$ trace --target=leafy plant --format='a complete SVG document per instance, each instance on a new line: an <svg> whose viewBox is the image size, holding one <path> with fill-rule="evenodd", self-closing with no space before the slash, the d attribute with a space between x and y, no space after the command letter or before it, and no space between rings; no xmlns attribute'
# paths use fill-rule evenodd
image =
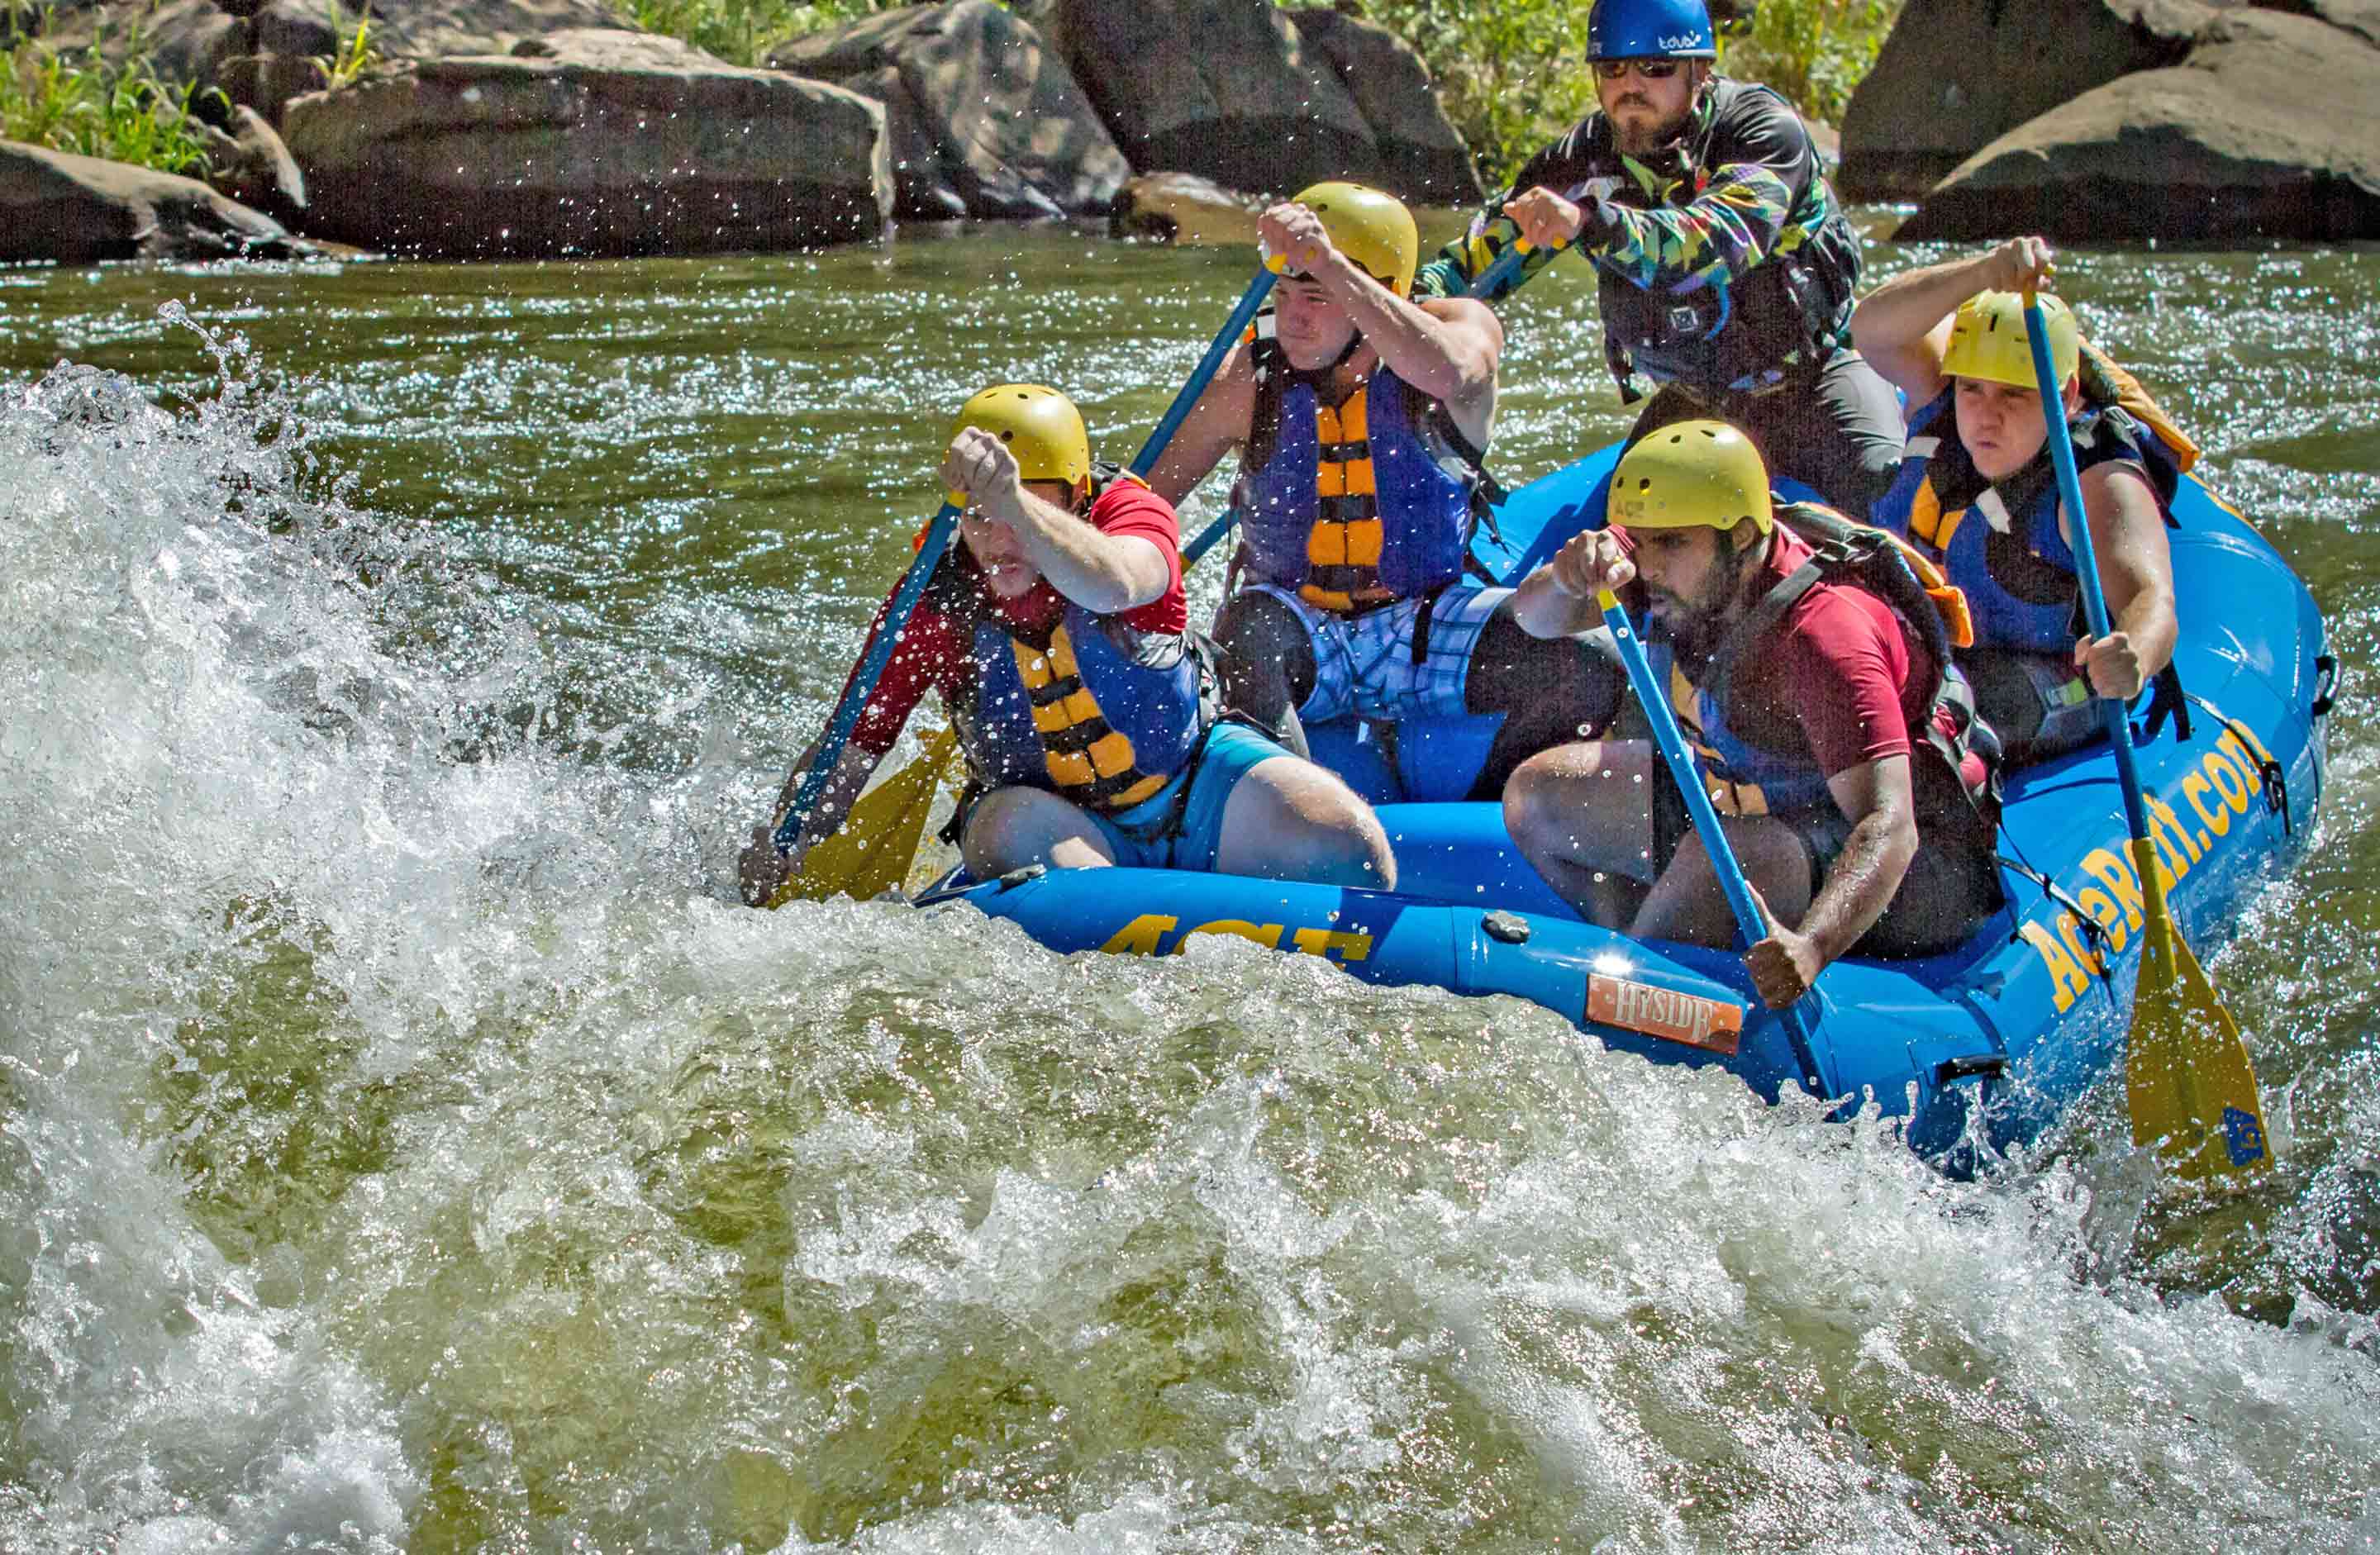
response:
<svg viewBox="0 0 2380 1555"><path fill-rule="evenodd" d="M1485 182L1500 188L1525 158L1595 107L1593 78L1585 62L1588 0L1361 0L1363 16L1407 40L1420 55L1450 118L1472 152ZM1748 33L1722 37L1722 67L1732 76L1768 82L1811 117L1836 122L1899 14L1904 0L1761 0Z"/></svg>
<svg viewBox="0 0 2380 1555"><path fill-rule="evenodd" d="M359 9L351 32L338 28L339 11L334 4L330 17L339 42L334 55L313 57L312 62L322 76L326 88L336 90L352 84L371 67L382 62L382 56L370 37L369 17Z"/></svg>
<svg viewBox="0 0 2380 1555"><path fill-rule="evenodd" d="M85 46L59 48L47 39L49 13L32 15L11 8L11 31L18 40L0 53L0 139L186 175L201 176L211 167L206 143L191 107L198 91L194 83L173 87L157 77L143 58L137 26L125 39L122 65L106 58L104 30Z"/></svg>
<svg viewBox="0 0 2380 1555"><path fill-rule="evenodd" d="M1764 0L1754 18L1749 35L1726 45L1725 67L1730 74L1768 83L1795 103L1806 117L1839 124L1858 83L1869 70L1900 11L1903 0Z"/></svg>

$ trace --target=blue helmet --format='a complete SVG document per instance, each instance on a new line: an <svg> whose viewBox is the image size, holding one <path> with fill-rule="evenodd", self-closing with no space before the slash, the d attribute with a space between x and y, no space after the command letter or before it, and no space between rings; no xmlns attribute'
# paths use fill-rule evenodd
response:
<svg viewBox="0 0 2380 1555"><path fill-rule="evenodd" d="M1630 58L1716 58L1716 35L1705 0L1595 0L1589 15L1587 58L1591 61Z"/></svg>

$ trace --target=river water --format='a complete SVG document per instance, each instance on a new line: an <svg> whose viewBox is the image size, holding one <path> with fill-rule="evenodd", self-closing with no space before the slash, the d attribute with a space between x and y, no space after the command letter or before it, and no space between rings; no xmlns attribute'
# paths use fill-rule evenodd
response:
<svg viewBox="0 0 2380 1555"><path fill-rule="evenodd" d="M2310 577L2347 669L2317 847L2210 960L2264 1080L2283 1164L2258 1188L2204 1199L2158 1186L2107 1087L2040 1148L1965 1184L1938 1179L1878 1126L1759 1105L1733 1082L1606 1053L1533 1006L1366 987L1314 962L1207 937L1178 961L1057 957L965 908L733 905L733 851L828 704L934 490L929 470L952 409L987 381L1045 380L1071 390L1112 457L1129 456L1246 280L1245 254L1119 245L1064 228L985 227L809 256L563 265L0 272L0 1549L1032 1551L2336 1550L2380 1543L2379 735L2369 694L2380 626L2380 250L2081 253L2062 272L2089 327L2207 441L2211 476ZM1512 304L1499 470L1525 480L1621 431L1580 267L1563 267ZM1878 245L1879 273L1933 256Z"/></svg>

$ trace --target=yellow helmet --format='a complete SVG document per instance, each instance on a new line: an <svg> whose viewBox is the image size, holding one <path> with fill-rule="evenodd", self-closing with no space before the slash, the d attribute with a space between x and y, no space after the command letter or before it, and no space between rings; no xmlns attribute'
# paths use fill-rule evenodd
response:
<svg viewBox="0 0 2380 1555"><path fill-rule="evenodd" d="M1958 308L1941 368L1945 376L1974 378L2032 390L2038 386L2027 334L2023 298L2013 292L1984 291L1970 298ZM2059 298L2042 293L2039 298L2047 333L2053 366L2061 385L2074 379L2079 368L2079 330L2072 313Z"/></svg>
<svg viewBox="0 0 2380 1555"><path fill-rule="evenodd" d="M1401 297L1409 297L1417 267L1419 248L1417 229L1411 213L1399 199L1379 189L1350 181L1329 181L1314 184L1294 196L1294 202L1307 206L1319 217L1335 249Z"/></svg>
<svg viewBox="0 0 2380 1555"><path fill-rule="evenodd" d="M1006 383L987 388L971 398L961 410L950 431L953 441L966 428L978 428L998 436L1017 461L1020 480L1062 481L1071 488L1088 477L1091 464L1086 426L1075 405L1063 395L1043 385Z"/></svg>
<svg viewBox="0 0 2380 1555"><path fill-rule="evenodd" d="M1608 507L1609 521L1634 528L1674 528L1705 525L1726 531L1749 517L1764 537L1773 528L1774 517L1767 472L1760 453L1745 434L1725 422L1706 419L1680 422L1653 431L1624 453L1613 472Z"/></svg>

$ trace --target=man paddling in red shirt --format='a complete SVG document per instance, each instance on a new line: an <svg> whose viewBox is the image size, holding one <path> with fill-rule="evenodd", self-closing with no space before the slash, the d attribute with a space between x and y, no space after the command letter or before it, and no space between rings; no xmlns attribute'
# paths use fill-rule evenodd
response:
<svg viewBox="0 0 2380 1555"><path fill-rule="evenodd" d="M1641 579L1649 606L1646 653L1657 678L1668 682L1734 852L1767 912L1769 933L1745 957L1758 992L1774 1007L1798 1000L1825 966L1845 954L1918 956L1960 944L1998 904L1988 756L1996 749L1949 657L1949 631L1889 539L1820 508L1776 507L1761 455L1736 428L1706 419L1662 428L1633 447L1613 472L1609 528L1581 533L1517 589L1513 611L1524 628L1548 637L1578 631L1598 620L1597 591ZM1506 821L1517 845L1551 885L1595 921L1643 937L1726 946L1734 927L1709 860L1648 741L1610 739L1560 746L1524 763L1505 791ZM1830 536L1820 553L1800 530Z"/></svg>
<svg viewBox="0 0 2380 1555"><path fill-rule="evenodd" d="M812 846L836 829L929 687L949 705L975 780L959 836L963 858L979 879L1038 862L1062 869L1135 864L1389 889L1395 862L1377 818L1340 780L1246 726L1216 718L1206 674L1188 635L1174 510L1135 475L1092 463L1083 419L1066 397L1040 385L999 384L976 395L960 413L940 475L966 503L959 535L905 626L828 784L790 854L779 856L762 826L740 860L746 899L764 903ZM779 800L790 804L807 757Z"/></svg>

